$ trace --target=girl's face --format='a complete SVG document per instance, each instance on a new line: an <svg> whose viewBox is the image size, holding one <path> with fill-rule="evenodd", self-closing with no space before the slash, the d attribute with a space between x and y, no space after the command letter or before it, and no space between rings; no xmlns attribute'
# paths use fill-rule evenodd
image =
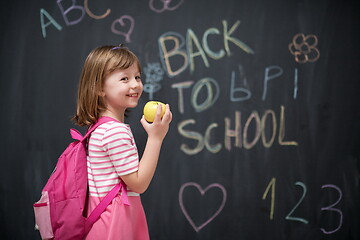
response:
<svg viewBox="0 0 360 240"><path fill-rule="evenodd" d="M107 111L109 111L120 116L123 116L127 108L133 108L137 106L138 102L143 90L143 84L142 84L139 70L136 64L134 64L127 69L121 70L116 70L107 76L104 83L102 94L104 98L106 105Z"/></svg>

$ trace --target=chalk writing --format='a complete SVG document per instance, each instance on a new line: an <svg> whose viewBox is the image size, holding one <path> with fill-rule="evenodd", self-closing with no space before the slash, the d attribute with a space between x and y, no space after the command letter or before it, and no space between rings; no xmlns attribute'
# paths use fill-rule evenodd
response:
<svg viewBox="0 0 360 240"><path fill-rule="evenodd" d="M341 189L337 186L332 184L326 184L320 188L323 189L329 188L334 189L338 192L339 196L336 201L329 205L330 206L323 207L319 210L324 211L333 212L337 213L340 217L339 222L335 229L328 231L321 227L320 230L325 234L330 234L334 233L340 229L342 225L343 219L343 214L341 210L334 207L341 201L342 197L342 193ZM302 223L307 224L310 222L304 218L296 217L292 216L295 211L303 201L306 196L307 192L307 187L303 182L297 181L294 185L299 186L303 189L302 195L298 201L292 209L285 218L286 220L302 222ZM275 189L276 183L276 179L274 176L269 183L262 197L262 200L265 200L271 188L271 199L270 216L270 220L274 219L275 200L276 194Z"/></svg>
<svg viewBox="0 0 360 240"><path fill-rule="evenodd" d="M221 184L215 183L209 185L204 189L197 183L193 182L189 182L182 185L179 191L179 201L180 207L185 217L197 233L199 231L203 228L208 224L215 219L216 216L218 216L224 207L226 202L227 197L227 193L226 190ZM214 214L204 222L198 226L194 223L193 219L190 216L188 210L185 208L183 200L183 193L186 187L187 188L189 187L194 187L200 192L201 196L205 195L207 191L213 188L217 188L221 190L222 196L222 201L220 205Z"/></svg>
<svg viewBox="0 0 360 240"><path fill-rule="evenodd" d="M144 85L144 91L148 93L149 93L149 99L153 101L153 94L161 89L161 85L160 82L163 78L164 72L162 68L161 67L160 63L156 62L158 63L148 63L144 68L144 73L146 77L146 82Z"/></svg>
<svg viewBox="0 0 360 240"><path fill-rule="evenodd" d="M205 146L208 151L209 151L213 153L216 153L220 151L222 147L223 146L219 143L215 145L211 145L210 142L211 130L219 125L217 123L213 123L208 126L205 132L204 136L204 138L202 134L197 132L184 129L185 126L189 124L194 124L197 122L193 119L189 119L183 121L179 123L178 128L179 133L183 136L187 138L192 139L197 141L197 143L196 147L192 149L185 144L181 144L180 149L185 153L189 155L194 155L202 151Z"/></svg>
<svg viewBox="0 0 360 240"><path fill-rule="evenodd" d="M275 112L269 109L265 111L261 118L256 110L253 111L247 119L243 131L241 127L241 112L237 111L235 113L235 129L230 129L231 122L230 118L225 118L224 144L226 149L230 152L231 148L231 138L235 138L235 147L240 148L250 149L254 147L261 137L263 146L267 148L271 147L275 139L277 128L277 122ZM190 148L187 144L183 143L181 144L180 149L185 153L189 155L193 155L202 151L205 146L207 150L213 153L219 152L222 148L221 142L214 145L210 145L211 139L211 131L219 126L217 123L211 123L207 128L204 136L200 133L195 131L187 130L186 127L191 124L197 124L195 119L182 120L178 125L178 131L183 137L197 141L196 147ZM280 115L278 135L278 141L279 145L288 146L292 145L297 147L298 143L295 141L285 141L285 106L280 106ZM272 134L270 140L267 140L266 132L266 122L269 115L271 115L272 127ZM250 129L249 127L252 122L255 124L254 136L252 140L249 140L249 134Z"/></svg>
<svg viewBox="0 0 360 240"><path fill-rule="evenodd" d="M173 32L168 32L161 35L158 41L161 62L169 77L173 77L180 74L182 72L190 65L190 73L195 72L195 63L194 58L200 56L205 66L210 67L208 57L218 60L225 56L225 51L229 57L232 53L229 46L229 41L244 51L249 54L254 54L254 51L246 44L232 35L238 27L241 21L237 20L229 30L227 20L222 20L223 30L223 34L222 39L225 50L222 49L218 52L212 51L208 45L208 40L209 35L219 35L220 31L215 28L210 28L205 31L202 38L202 45L199 40L199 39L193 30L189 28L186 34L186 44L183 36L179 33ZM170 59L177 59L183 58L183 65L175 67ZM166 43L170 41L173 44ZM168 47L170 46L174 46L170 49ZM186 49L182 48L186 45Z"/></svg>
<svg viewBox="0 0 360 240"><path fill-rule="evenodd" d="M65 22L67 26L78 24L80 22L81 22L84 17L85 13L85 11L83 7L79 5L76 5L76 1L74 0L72 0L72 5L68 8L66 10L64 9L62 4L63 0L57 0L57 3L60 10L63 16ZM73 12L76 11L70 16L79 15L76 13L80 13L80 17L78 17L73 20L69 20L68 14L71 12Z"/></svg>
<svg viewBox="0 0 360 240"><path fill-rule="evenodd" d="M295 141L284 141L285 133L285 107L283 106L281 106L280 117L280 123L278 139L280 145L293 145L297 146L299 144Z"/></svg>
<svg viewBox="0 0 360 240"><path fill-rule="evenodd" d="M160 13L164 11L173 11L177 9L183 2L183 0L176 1L170 0L150 0L149 3L149 8L153 11L157 13ZM158 1L156 2L162 2L163 7L159 9L154 6L154 2ZM170 7L171 2L175 2L175 5L171 7L171 5Z"/></svg>
<svg viewBox="0 0 360 240"><path fill-rule="evenodd" d="M316 36L311 34L306 36L302 33L299 33L294 36L292 41L288 46L290 53L294 55L295 59L295 61L299 63L314 62L318 60L320 56L320 52L317 48L318 40Z"/></svg>
<svg viewBox="0 0 360 240"><path fill-rule="evenodd" d="M264 82L264 86L263 91L262 100L265 100L266 98L268 82L269 81L278 77L282 75L283 73L283 71L281 67L277 66L269 66L271 67L266 67L265 71ZM275 70L278 72L274 73L276 74L270 75L270 71L273 71L271 70Z"/></svg>
<svg viewBox="0 0 360 240"><path fill-rule="evenodd" d="M270 66L265 68L264 79L264 84L263 91L262 100L265 100L267 96L268 88L268 82L273 79L278 78L283 74L283 70L281 67L277 66ZM298 90L298 71L296 67L294 70L294 83L293 98L296 99ZM272 71L272 75L271 73Z"/></svg>
<svg viewBox="0 0 360 240"><path fill-rule="evenodd" d="M166 69L168 76L174 76L178 75L182 72L187 68L189 62L188 59L187 54L186 52L181 50L185 44L185 40L184 40L183 36L175 32L169 32L161 35L158 42L159 46L160 56L163 56L160 58L163 65L163 68ZM183 61L183 64L178 69L174 70L173 69L171 65L170 60L171 57L175 57L179 60L179 56ZM172 49L168 49L166 43L167 41L171 41L174 45Z"/></svg>
<svg viewBox="0 0 360 240"><path fill-rule="evenodd" d="M172 84L171 87L174 88L178 89L178 108L179 112L183 114L184 112L184 105L183 94L183 90L184 88L188 88L195 82L191 81L185 81L187 82L175 83L177 84Z"/></svg>
<svg viewBox="0 0 360 240"><path fill-rule="evenodd" d="M220 94L220 87L216 80L209 77L205 77L197 82L196 83L193 88L191 94L191 104L193 108L194 108L196 112L200 112L204 111L214 105L214 104L217 100ZM189 81L180 83L174 84L172 84L172 88L177 88L179 96L178 99L179 112L184 113L183 89L188 88L195 82L192 81ZM198 102L198 96L203 87L206 87L206 99L201 103Z"/></svg>
<svg viewBox="0 0 360 240"><path fill-rule="evenodd" d="M247 100L251 98L251 91L248 89L247 89L240 87L236 88L235 86L236 76L235 71L232 71L231 74L230 96L230 101L233 102L238 102ZM243 85L246 86L247 86L247 80L246 78L244 69L242 65L240 63L239 67L240 79L244 80L243 81ZM241 94L241 96L237 97L234 96L236 92Z"/></svg>
<svg viewBox="0 0 360 240"><path fill-rule="evenodd" d="M95 15L89 8L89 1L87 0L84 1L84 6L76 4L76 0L71 0L71 5L64 7L63 0L56 0L57 4L60 11L63 17L65 24L68 26L79 24L84 18L86 14L92 18L96 20L102 19L108 17L112 10L108 8L104 14L100 15ZM121 35L125 37L125 42L131 42L131 35L134 29L135 24L135 20L130 15L124 15L119 18L115 19L112 23L110 28L112 33L117 35ZM42 7L40 10L40 21L43 38L47 38L46 27L54 26L58 31L62 30L62 26L44 9ZM46 22L44 18L48 18Z"/></svg>
<svg viewBox="0 0 360 240"><path fill-rule="evenodd" d="M41 24L42 34L44 38L47 36L46 32L46 28L51 25L53 25L56 29L60 31L62 30L62 26L57 23L51 16L47 11L41 8L40 11L40 20ZM50 21L46 22L45 23L44 17L44 16Z"/></svg>
<svg viewBox="0 0 360 240"><path fill-rule="evenodd" d="M333 207L336 205L341 201L342 197L342 192L340 188L335 185L331 184L326 184L321 187L322 189L329 188L335 189L338 192L339 196L336 202L326 207L321 208L321 211L327 211L334 212L338 213L340 217L338 226L333 230L329 231L328 231L323 228L321 228L321 231L325 234L331 234L337 231L341 228L343 220L343 215L342 211Z"/></svg>
<svg viewBox="0 0 360 240"><path fill-rule="evenodd" d="M297 98L298 88L298 70L299 69L295 68L294 75L294 85L293 98L295 99Z"/></svg>
<svg viewBox="0 0 360 240"><path fill-rule="evenodd" d="M268 193L271 187L271 201L270 216L270 220L273 220L274 211L275 203L275 192L276 182L276 178L273 177L269 183L262 197L262 200L265 200Z"/></svg>
<svg viewBox="0 0 360 240"><path fill-rule="evenodd" d="M218 83L215 79L209 77L205 77L198 81L193 87L191 94L191 105L197 112L201 112L206 110L210 108L214 105L220 94L221 90ZM245 73L243 66L239 63L239 75L234 71L231 72L230 81L230 89L229 100L232 102L238 102L248 100L252 97L252 93L249 88L245 88L247 85L247 81ZM262 100L266 101L268 90L268 86L271 80L278 78L283 74L283 69L278 66L270 66L265 68L264 79L263 78L264 86L262 96ZM184 105L183 91L186 91L186 89L191 87L194 83L194 81L184 81L186 82L175 83L170 86L178 90L178 109L181 114L184 114ZM297 99L298 89L298 71L296 67L294 70L294 78L293 99ZM203 91L203 93L207 94L206 99L203 103L199 104L197 101L197 96L199 92L205 86L207 91ZM236 86L237 76L242 80L244 87Z"/></svg>
<svg viewBox="0 0 360 240"><path fill-rule="evenodd" d="M261 119L261 127L262 131L261 132L262 142L264 146L264 147L269 148L271 147L275 139L276 135L277 125L275 112L272 110L269 109L265 111ZM270 115L271 115L272 125L272 135L269 142L268 140L267 142L265 127L266 129L267 116ZM280 139L279 142L280 144Z"/></svg>
<svg viewBox="0 0 360 240"><path fill-rule="evenodd" d="M92 18L97 19L101 19L106 17L111 13L111 9L107 9L107 10L104 14L99 16L92 13L92 10L91 12L88 6L88 1L90 0L84 0L84 5L86 13Z"/></svg>
<svg viewBox="0 0 360 240"><path fill-rule="evenodd" d="M202 79L195 84L192 90L191 99L192 106L193 106L196 112L201 112L209 108L215 103L219 96L220 92L220 88L218 84L214 79L208 77ZM198 95L201 90L204 86L206 87L207 91L207 97L203 103L199 104L198 101ZM215 93L214 95L214 90L212 89L215 89Z"/></svg>
<svg viewBox="0 0 360 240"><path fill-rule="evenodd" d="M131 41L130 37L133 31L135 23L135 21L132 17L128 15L125 15L113 21L112 25L111 26L111 31L116 34L125 36L124 37L126 42L131 42ZM119 24L120 26L120 31L119 28Z"/></svg>
<svg viewBox="0 0 360 240"><path fill-rule="evenodd" d="M248 118L245 124L243 134L243 144L246 149L251 149L257 142L260 137L261 131L260 126L260 119L259 115L257 111L253 111ZM250 142L248 142L248 129L253 119L255 122L255 132L254 139Z"/></svg>
<svg viewBox="0 0 360 240"><path fill-rule="evenodd" d="M298 221L302 222L306 224L308 224L308 220L307 220L303 218L295 217L291 216L293 213L298 207L304 199L306 195L307 189L304 183L300 182L296 182L295 185L302 187L303 191L303 193L299 201L298 202L285 218L285 219L294 221Z"/></svg>

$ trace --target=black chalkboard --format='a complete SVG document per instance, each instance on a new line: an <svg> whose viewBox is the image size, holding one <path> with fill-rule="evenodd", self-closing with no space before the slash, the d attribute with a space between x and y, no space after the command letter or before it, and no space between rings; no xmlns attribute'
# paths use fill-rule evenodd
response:
<svg viewBox="0 0 360 240"><path fill-rule="evenodd" d="M38 200L41 190L53 169L58 157L70 141L69 128L74 127L70 120L75 108L77 86L81 68L87 54L96 46L123 43L138 55L142 63L145 91L137 109L132 110L127 121L131 124L141 155L145 144L146 134L139 122L144 104L150 99L163 101L171 105L174 118L164 144L156 174L150 187L142 198L148 221L151 238L156 240L197 239L272 239L277 240L300 239L360 239L360 211L359 165L360 153L358 57L359 53L359 16L356 1L302 0L295 1L265 0L196 0L174 0L108 1L78 0L16 1L1 1L1 80L2 132L0 183L1 198L0 213L1 239L39 239L39 233L35 231L32 204Z"/></svg>

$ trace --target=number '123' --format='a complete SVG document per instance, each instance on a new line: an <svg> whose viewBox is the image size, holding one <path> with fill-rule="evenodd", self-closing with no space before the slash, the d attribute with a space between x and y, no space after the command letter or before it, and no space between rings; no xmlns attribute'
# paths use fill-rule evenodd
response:
<svg viewBox="0 0 360 240"><path fill-rule="evenodd" d="M329 192L331 188L337 192L338 196L337 200L331 204L323 207L319 210L323 211L327 211L334 212L339 215L339 220L338 225L336 228L329 230L325 230L324 228L320 228L324 234L331 234L339 230L342 226L343 214L341 210L335 207L342 199L342 193L341 189L337 186L332 184L326 184L321 186L321 189L325 189ZM294 216L295 211L303 201L307 193L307 189L305 184L299 181L294 184L302 189L302 196L287 215L284 219L291 221L298 221L308 225L308 221L304 218ZM276 178L273 177L269 183L262 197L263 200L265 200L271 189L271 199L270 216L270 220L273 220L275 203L275 194L276 182Z"/></svg>

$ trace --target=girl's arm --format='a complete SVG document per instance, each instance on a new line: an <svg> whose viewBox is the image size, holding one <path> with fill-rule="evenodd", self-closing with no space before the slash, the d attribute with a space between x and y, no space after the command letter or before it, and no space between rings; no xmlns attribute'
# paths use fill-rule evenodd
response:
<svg viewBox="0 0 360 240"><path fill-rule="evenodd" d="M157 165L163 140L168 132L169 126L172 119L172 115L168 104L167 103L165 114L161 119L161 113L162 109L160 105L158 105L157 112L153 123L151 124L147 122L143 115L141 122L148 135L146 146L143 155L139 164L139 169L135 172L127 175L121 176L122 179L131 190L138 193L142 193L145 192L149 185L155 172Z"/></svg>

